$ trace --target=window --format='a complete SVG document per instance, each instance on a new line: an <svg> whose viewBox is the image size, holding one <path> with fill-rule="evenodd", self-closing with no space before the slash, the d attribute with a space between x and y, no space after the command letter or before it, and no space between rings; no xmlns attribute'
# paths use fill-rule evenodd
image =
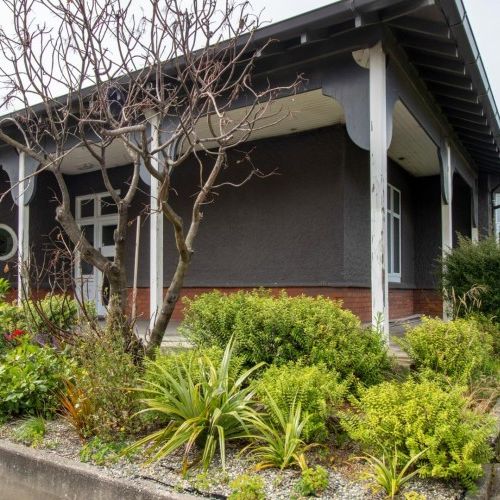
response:
<svg viewBox="0 0 500 500"><path fill-rule="evenodd" d="M15 254L17 250L17 237L15 233L12 228L4 224L0 224L0 261L5 261L11 259Z"/></svg>
<svg viewBox="0 0 500 500"><path fill-rule="evenodd" d="M387 194L387 227L388 249L388 273L389 281L394 282L401 282L401 192L391 185L388 185Z"/></svg>

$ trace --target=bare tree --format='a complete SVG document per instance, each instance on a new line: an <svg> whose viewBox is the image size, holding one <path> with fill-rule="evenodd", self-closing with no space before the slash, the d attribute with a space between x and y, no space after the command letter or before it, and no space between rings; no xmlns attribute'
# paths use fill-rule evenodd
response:
<svg viewBox="0 0 500 500"><path fill-rule="evenodd" d="M12 31L0 31L0 50L6 63L0 66L0 84L7 92L2 106L12 105L20 110L0 120L0 140L35 159L40 165L37 174L47 170L55 176L61 193L55 217L83 260L96 267L106 276L110 286L109 319L119 317L121 325L127 309L125 250L130 206L137 193L141 167L160 187L151 211L161 211L173 230L178 254L177 266L152 329L148 349L150 353L160 344L180 294L191 260L204 206L223 183L220 179L221 171L228 166L228 151L246 141L255 130L271 126L285 118L287 112L274 104L276 97L294 92L300 81L299 77L283 87L252 79L256 61L272 41L256 42L255 32L260 26L259 17L252 14L248 2L194 0L187 6L177 0L146 0L139 14L129 0L4 0L12 15ZM71 199L62 170L63 160L76 148L86 148L99 168L106 188L118 209L118 224L114 236L116 257L111 261L89 242L80 229L71 210ZM171 204L172 176L189 158L196 158L199 172L189 220L184 220ZM126 149L134 169L131 180L124 194L115 192L109 177L109 150L117 141ZM261 172L253 166L237 187ZM50 25L37 22L37 12L50 16Z"/></svg>

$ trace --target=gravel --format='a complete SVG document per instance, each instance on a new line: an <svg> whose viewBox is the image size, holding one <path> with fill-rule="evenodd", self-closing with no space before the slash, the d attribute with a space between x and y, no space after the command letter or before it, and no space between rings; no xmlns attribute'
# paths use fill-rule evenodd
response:
<svg viewBox="0 0 500 500"><path fill-rule="evenodd" d="M93 465L113 478L125 478L153 483L161 490L182 492L205 498L224 499L230 494L229 482L243 473L252 473L253 463L248 459L239 455L238 450L228 448L226 460L226 472L222 471L220 462L216 459L207 473L203 473L200 468L193 468L184 480L179 470L183 453L178 452L152 465L144 465L142 457L136 456L130 459L122 459L104 466ZM323 466L329 471L329 487L317 498L337 500L376 500L385 498L381 492L375 492L369 482L360 478L364 468L361 463L352 461L345 453L334 453L330 459L332 465L326 466L323 459ZM47 432L41 447L58 455L73 460L79 460L79 454L82 444L72 428L62 419L47 422ZM295 486L300 477L300 471L289 469L281 472L275 469L267 469L257 474L264 479L267 500L286 500L299 497L295 491ZM418 492L429 500L456 500L464 498L464 491L459 485L430 480L414 479L404 490ZM0 437L13 440L13 433L20 421L4 424L0 429Z"/></svg>

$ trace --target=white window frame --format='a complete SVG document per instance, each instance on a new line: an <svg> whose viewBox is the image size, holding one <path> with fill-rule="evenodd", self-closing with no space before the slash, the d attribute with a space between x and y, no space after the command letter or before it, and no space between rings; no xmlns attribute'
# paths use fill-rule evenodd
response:
<svg viewBox="0 0 500 500"><path fill-rule="evenodd" d="M394 283L401 283L402 255L401 249L402 245L401 234L402 219L401 221L402 201L401 191L389 183L387 187L389 196L390 203L387 208L387 224L391 226L391 233L390 231L391 238L388 242L388 246L390 245L391 249L390 253L388 247L388 281ZM395 254L394 249L394 220L396 217L399 221L399 246L398 250L399 256L399 273L391 272L394 268L394 258ZM399 213L393 212L394 202L394 193L397 192L399 196Z"/></svg>
<svg viewBox="0 0 500 500"><path fill-rule="evenodd" d="M494 230L497 241L499 241L500 243L500 208L498 208L493 212L495 213ZM496 193L495 196L495 206L500 205L500 193Z"/></svg>
<svg viewBox="0 0 500 500"><path fill-rule="evenodd" d="M18 249L18 240L17 235L13 229L9 226L5 224L0 224L0 229L7 231L10 235L13 241L13 246L11 250L8 254L4 255L0 255L0 261L7 261L11 259L16 253Z"/></svg>

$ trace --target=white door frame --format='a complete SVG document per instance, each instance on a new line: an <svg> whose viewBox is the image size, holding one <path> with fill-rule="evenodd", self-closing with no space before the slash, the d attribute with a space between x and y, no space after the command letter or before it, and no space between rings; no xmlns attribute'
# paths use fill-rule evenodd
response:
<svg viewBox="0 0 500 500"><path fill-rule="evenodd" d="M116 226L118 222L118 213L102 214L102 202L103 198L110 198L110 193L106 192L88 194L75 197L75 207L76 221L79 226L93 226L93 244L106 258L114 258L115 254L115 250L114 243L105 245L103 239L103 228L107 226ZM82 274L81 261L77 253L77 264L75 270L75 278L77 286L77 293L83 291L83 299L91 301L95 303L97 314L104 317L106 313L106 306L103 299L103 273L94 267L92 274ZM86 216L82 216L82 201L93 201L93 208L92 215Z"/></svg>

